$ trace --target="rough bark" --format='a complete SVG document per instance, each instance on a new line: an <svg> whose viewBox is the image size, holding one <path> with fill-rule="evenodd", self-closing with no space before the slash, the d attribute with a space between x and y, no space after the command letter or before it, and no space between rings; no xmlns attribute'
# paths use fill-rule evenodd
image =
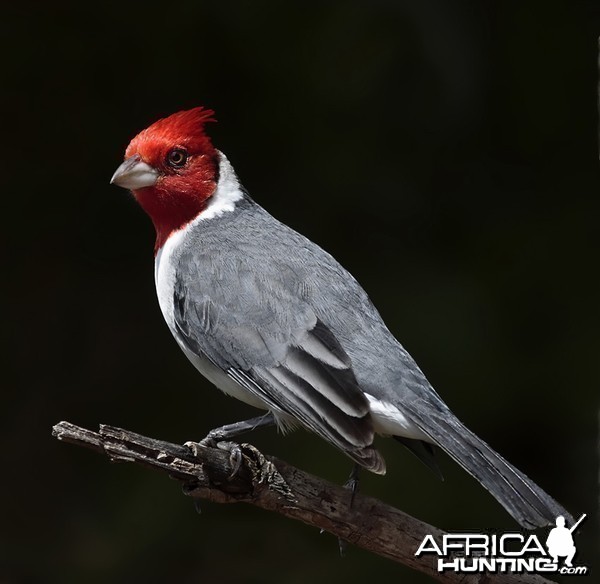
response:
<svg viewBox="0 0 600 584"><path fill-rule="evenodd" d="M61 422L53 427L53 435L62 441L86 447L108 456L112 461L133 462L149 468L162 471L181 482L185 494L191 497L221 503L249 503L332 533L343 540L424 573L441 582L468 584L547 584L551 582L539 576L527 574L491 574L463 575L452 572L437 573L435 557L431 556L415 557L414 553L425 536L431 534L438 539L442 531L373 498L358 493L350 506L350 492L346 489L297 469L283 461L262 454L251 445L226 443L217 447L196 446L194 453L189 447L150 438L122 429L102 424L98 433L65 422ZM238 471L234 472L237 462L241 462Z"/></svg>

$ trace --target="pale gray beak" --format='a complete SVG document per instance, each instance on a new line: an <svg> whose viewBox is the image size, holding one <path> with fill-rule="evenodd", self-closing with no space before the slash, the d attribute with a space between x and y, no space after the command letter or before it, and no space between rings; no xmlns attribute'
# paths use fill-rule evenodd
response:
<svg viewBox="0 0 600 584"><path fill-rule="evenodd" d="M153 167L142 161L140 155L137 154L125 160L118 168L112 177L110 183L125 188L132 190L140 189L146 187L154 186L159 178L159 173Z"/></svg>

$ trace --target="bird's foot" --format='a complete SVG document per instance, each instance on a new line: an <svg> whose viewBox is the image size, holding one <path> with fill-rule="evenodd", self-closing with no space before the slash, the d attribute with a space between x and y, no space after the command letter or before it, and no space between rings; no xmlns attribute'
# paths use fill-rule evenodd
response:
<svg viewBox="0 0 600 584"><path fill-rule="evenodd" d="M237 475L241 468L243 463L243 452L242 447L238 444L233 442L225 441L221 441L217 443L217 448L224 450L229 452L229 460L232 470L232 471L228 477L229 481Z"/></svg>
<svg viewBox="0 0 600 584"><path fill-rule="evenodd" d="M242 448L239 444L229 441L225 441L214 435L211 437L212 431L206 438L199 442L188 441L184 444L192 453L194 457L199 458L199 448L208 447L215 447L221 450L228 451L230 455L229 460L232 470L232 471L228 478L230 480L236 476L242 466L243 460L243 453Z"/></svg>
<svg viewBox="0 0 600 584"><path fill-rule="evenodd" d="M360 468L358 464L355 464L350 475L348 479L343 487L350 490L350 499L349 508L351 509L354 503L355 497L359 490L360 479L359 474L359 470ZM338 543L340 556L344 557L347 551L348 543L344 540L338 537Z"/></svg>
<svg viewBox="0 0 600 584"><path fill-rule="evenodd" d="M349 489L351 494L349 507L352 508L354 503L355 497L359 490L360 483L360 479L359 472L360 468L358 464L355 464L351 473L348 479L344 485L344 488Z"/></svg>

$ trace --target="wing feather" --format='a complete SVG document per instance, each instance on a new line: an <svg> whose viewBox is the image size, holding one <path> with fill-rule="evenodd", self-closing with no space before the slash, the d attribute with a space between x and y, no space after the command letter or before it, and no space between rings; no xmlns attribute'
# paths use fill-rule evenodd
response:
<svg viewBox="0 0 600 584"><path fill-rule="evenodd" d="M368 400L357 382L350 358L332 332L317 317L313 309L283 286L269 289L273 282L257 279L256 274L244 270L242 265L228 276L237 284L226 286L224 274L216 276L218 284L210 297L196 283L201 270L178 280L174 288L174 320L178 338L193 353L207 359L254 397L284 419L296 419L304 426L338 447L355 461L375 472L385 473L385 462L373 447L374 429Z"/></svg>

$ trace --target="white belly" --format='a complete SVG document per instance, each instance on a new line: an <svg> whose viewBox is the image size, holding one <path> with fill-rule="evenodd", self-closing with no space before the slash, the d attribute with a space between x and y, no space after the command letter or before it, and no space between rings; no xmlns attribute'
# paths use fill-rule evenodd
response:
<svg viewBox="0 0 600 584"><path fill-rule="evenodd" d="M221 369L211 363L208 359L201 357L190 351L179 342L176 333L173 333L183 351L190 361L203 376L226 394L248 404L261 409L268 410L269 408L265 402L258 397L248 391L232 379Z"/></svg>

